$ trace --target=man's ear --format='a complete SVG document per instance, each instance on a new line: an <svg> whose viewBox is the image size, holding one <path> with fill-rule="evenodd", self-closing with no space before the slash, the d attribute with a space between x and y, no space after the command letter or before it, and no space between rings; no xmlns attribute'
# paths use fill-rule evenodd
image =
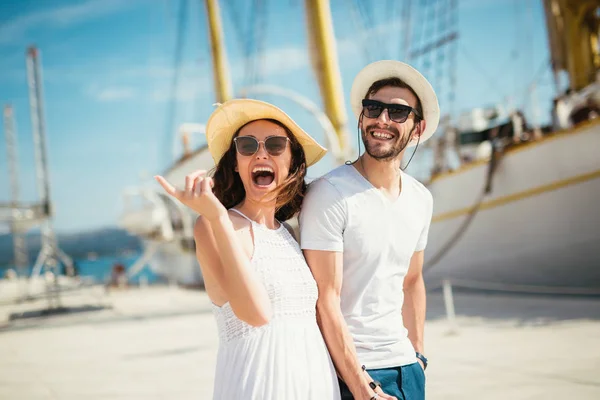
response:
<svg viewBox="0 0 600 400"><path fill-rule="evenodd" d="M411 136L411 141L416 141L424 132L426 128L426 121L424 120L420 120L418 124L417 123L413 129L413 132Z"/></svg>

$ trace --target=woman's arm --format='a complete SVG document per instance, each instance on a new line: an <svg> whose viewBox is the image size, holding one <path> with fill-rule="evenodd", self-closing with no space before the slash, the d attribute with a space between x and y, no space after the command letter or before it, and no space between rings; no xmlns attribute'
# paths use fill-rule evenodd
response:
<svg viewBox="0 0 600 400"><path fill-rule="evenodd" d="M178 190L161 176L155 178L168 193L202 216L197 219L194 229L194 236L196 244L196 254L206 280L218 287L224 300L229 302L234 312L238 318L254 326L260 326L269 322L272 313L270 301L266 289L257 278L251 269L249 258L244 251L226 209L216 197L212 191L213 183L211 178L206 176L206 171L200 170L186 176L184 190Z"/></svg>
<svg viewBox="0 0 600 400"><path fill-rule="evenodd" d="M237 317L253 326L260 326L269 322L272 313L270 301L266 290L262 283L258 280L256 274L252 271L248 257L244 251L237 234L228 215L224 215L210 221L205 217L201 216L197 219L194 230L194 235L196 243L196 255L205 275L215 282L223 293L226 301L228 301Z"/></svg>

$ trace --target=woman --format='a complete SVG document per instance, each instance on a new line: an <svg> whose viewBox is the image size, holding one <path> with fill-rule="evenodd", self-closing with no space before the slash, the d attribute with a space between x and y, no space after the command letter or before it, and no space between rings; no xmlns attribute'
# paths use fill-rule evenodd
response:
<svg viewBox="0 0 600 400"><path fill-rule="evenodd" d="M199 214L194 231L197 257L202 269L208 296L212 301L220 338L214 389L214 399L287 399L339 399L339 389L334 368L316 321L317 286L290 229L282 222L292 217L299 211L306 186L305 181L306 168L321 159L326 151L282 111L273 105L256 100L238 99L220 105L207 122L206 132L209 150L216 164L213 180L200 170L186 177L184 190L177 190L161 177L156 177L165 190Z"/></svg>

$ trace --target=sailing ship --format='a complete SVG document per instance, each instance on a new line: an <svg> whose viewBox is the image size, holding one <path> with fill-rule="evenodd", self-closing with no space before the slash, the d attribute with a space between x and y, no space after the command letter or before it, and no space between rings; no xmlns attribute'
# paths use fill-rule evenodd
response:
<svg viewBox="0 0 600 400"><path fill-rule="evenodd" d="M544 127L524 126L524 118L514 118L506 124L493 126L478 132L462 132L458 140L460 158L474 159L453 170L434 174L428 185L435 200L435 208L426 258L427 277L431 280L451 279L466 286L531 291L546 289L555 292L577 292L577 288L600 288L600 215L596 202L600 195L600 118L600 82L597 74L600 68L600 51L598 39L600 32L600 2L596 0L543 0L552 64L556 79L565 70L569 78L569 87L555 99L551 125Z"/></svg>
<svg viewBox="0 0 600 400"><path fill-rule="evenodd" d="M436 161L430 178L425 182L434 197L434 212L425 261L425 278L432 283L447 279L471 287L522 288L586 288L600 286L600 251L595 247L600 241L600 215L593 200L600 197L600 159L595 153L600 146L600 94L596 73L600 70L599 34L600 30L600 3L596 0L543 0L553 70L557 75L565 70L569 78L569 88L554 100L552 125L543 127L529 125L518 111L504 112L500 109L475 110L460 124L445 119L431 142ZM148 244L145 253L129 273L134 274L151 260L158 272L183 285L202 285L202 278L195 258L192 231L195 215L156 188L129 189L125 196L143 198L142 207L126 208L120 224ZM323 102L323 111L313 110L316 117L321 119L337 164L349 159L354 154L348 142L347 121L329 2L325 0L306 0L305 7L311 60ZM210 34L216 101L222 102L232 97L222 36L219 6L217 0L205 0ZM164 174L171 183L184 182L184 176L197 169L211 169L213 164L205 145L191 151L185 144L189 142L188 133L183 133L184 152ZM457 41L457 32L451 30L428 45L409 51L413 58ZM460 161L460 167L451 169L445 161L450 152ZM309 109L313 106L296 94L296 103ZM450 0L448 11L456 12L456 1ZM409 15L402 21L409 23Z"/></svg>

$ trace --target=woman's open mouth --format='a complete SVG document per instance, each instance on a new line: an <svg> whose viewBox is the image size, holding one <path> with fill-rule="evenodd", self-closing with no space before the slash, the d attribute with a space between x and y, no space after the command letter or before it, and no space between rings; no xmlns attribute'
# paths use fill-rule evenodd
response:
<svg viewBox="0 0 600 400"><path fill-rule="evenodd" d="M253 169L252 174L252 180L255 185L262 187L268 187L274 182L275 178L275 174L272 168L264 166L258 166Z"/></svg>

